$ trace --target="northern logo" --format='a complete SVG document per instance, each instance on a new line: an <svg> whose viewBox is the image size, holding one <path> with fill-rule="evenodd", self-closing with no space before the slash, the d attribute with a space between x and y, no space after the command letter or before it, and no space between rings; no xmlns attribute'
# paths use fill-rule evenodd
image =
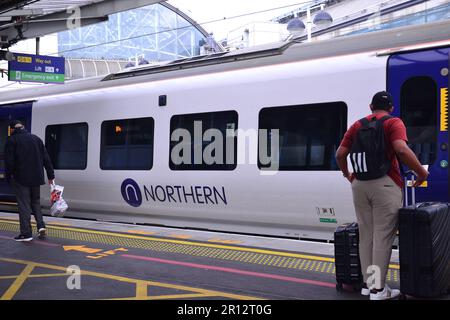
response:
<svg viewBox="0 0 450 320"><path fill-rule="evenodd" d="M141 190L139 186L134 180L130 179L126 179L122 184L121 187L121 191L123 199L127 202L130 206L137 207L141 206L143 200Z"/></svg>

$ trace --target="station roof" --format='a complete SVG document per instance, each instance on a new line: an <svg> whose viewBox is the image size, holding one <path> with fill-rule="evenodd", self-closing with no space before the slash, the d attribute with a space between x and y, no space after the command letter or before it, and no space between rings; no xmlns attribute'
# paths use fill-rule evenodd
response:
<svg viewBox="0 0 450 320"><path fill-rule="evenodd" d="M19 41L39 37L53 33L97 23L108 20L108 15L166 1L167 0L129 0L125 1L121 0L5 0L0 2L0 47L6 48Z"/></svg>

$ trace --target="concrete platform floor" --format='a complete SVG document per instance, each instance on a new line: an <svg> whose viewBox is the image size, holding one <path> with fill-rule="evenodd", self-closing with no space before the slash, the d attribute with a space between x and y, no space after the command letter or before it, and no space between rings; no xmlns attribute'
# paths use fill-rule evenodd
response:
<svg viewBox="0 0 450 320"><path fill-rule="evenodd" d="M19 227L17 214L0 213L0 300L89 300L94 299L123 300L256 300L260 299L279 300L368 300L357 293L349 292L337 292L335 288L334 260L332 256L333 248L331 244L195 231L46 217L48 235L45 240L36 239L29 243L19 243L12 240L18 233ZM399 288L399 268L394 259L388 276L390 287Z"/></svg>

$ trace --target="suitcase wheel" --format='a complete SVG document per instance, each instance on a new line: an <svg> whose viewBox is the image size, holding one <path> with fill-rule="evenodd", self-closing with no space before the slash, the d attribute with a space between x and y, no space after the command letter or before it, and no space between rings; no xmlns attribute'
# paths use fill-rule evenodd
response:
<svg viewBox="0 0 450 320"><path fill-rule="evenodd" d="M407 300L408 298L406 294L402 293L401 292L397 299L398 300Z"/></svg>

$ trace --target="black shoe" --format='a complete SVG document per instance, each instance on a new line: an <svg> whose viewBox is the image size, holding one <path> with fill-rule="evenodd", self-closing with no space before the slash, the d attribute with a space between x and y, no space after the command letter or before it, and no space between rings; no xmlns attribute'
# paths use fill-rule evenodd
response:
<svg viewBox="0 0 450 320"><path fill-rule="evenodd" d="M14 240L20 242L28 242L33 240L33 237L32 236L28 236L20 235L16 237L15 236Z"/></svg>

